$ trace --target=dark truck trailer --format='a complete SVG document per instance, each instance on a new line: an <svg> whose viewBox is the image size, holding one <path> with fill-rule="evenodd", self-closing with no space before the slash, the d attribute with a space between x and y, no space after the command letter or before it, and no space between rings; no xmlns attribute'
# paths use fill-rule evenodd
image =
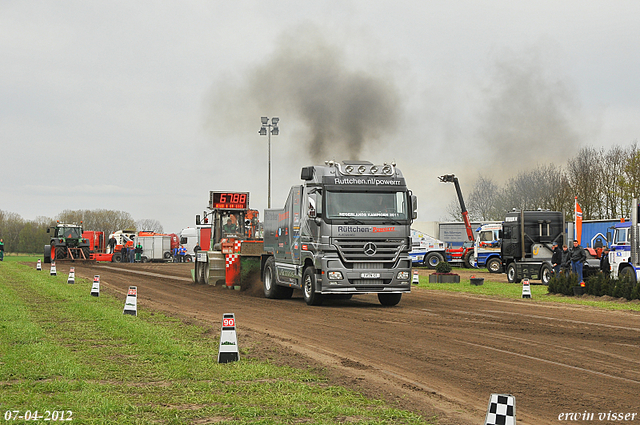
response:
<svg viewBox="0 0 640 425"><path fill-rule="evenodd" d="M411 291L411 223L417 215L417 199L407 188L401 172L392 164L376 165L362 161L345 161L341 163L330 161L324 166L310 166L302 168L301 177L305 184L292 187L283 209L265 209L264 234L264 250L261 265L264 293L267 298L290 298L294 289L302 289L305 302L310 305L320 305L325 297L349 298L353 295L376 293L382 305L396 305L403 294Z"/></svg>
<svg viewBox="0 0 640 425"><path fill-rule="evenodd" d="M506 270L508 281L512 283L517 283L524 279L541 280L543 284L547 285L552 276L553 268L551 261L553 250L553 242L557 242L559 246L563 246L565 225L563 213L554 211L514 211L507 214L503 223L501 253L503 270Z"/></svg>

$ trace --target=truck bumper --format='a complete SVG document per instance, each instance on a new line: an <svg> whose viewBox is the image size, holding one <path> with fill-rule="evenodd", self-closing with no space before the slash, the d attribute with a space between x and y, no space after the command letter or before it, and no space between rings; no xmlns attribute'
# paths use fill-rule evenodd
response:
<svg viewBox="0 0 640 425"><path fill-rule="evenodd" d="M399 260L396 268L377 268L382 263L375 263L368 265L363 264L363 268L348 268L337 258L327 258L322 260L322 271L317 277L317 281L321 284L319 290L320 294L354 294L377 293L407 293L411 291L411 258L407 256Z"/></svg>

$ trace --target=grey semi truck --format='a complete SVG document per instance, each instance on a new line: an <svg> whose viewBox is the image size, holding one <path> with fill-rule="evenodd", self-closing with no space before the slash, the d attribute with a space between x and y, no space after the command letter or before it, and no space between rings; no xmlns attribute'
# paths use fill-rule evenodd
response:
<svg viewBox="0 0 640 425"><path fill-rule="evenodd" d="M328 162L323 166L303 166L301 173L302 184L291 187L284 209L265 209L264 226L264 254L261 260L261 271L264 293L267 298L290 298L294 289L301 289L307 305L320 305L326 297L347 299L356 294L377 294L381 305L392 306L399 302L403 293L409 293L411 289L411 223L417 216L417 199L407 187L403 175L394 163L378 165L363 161Z"/></svg>

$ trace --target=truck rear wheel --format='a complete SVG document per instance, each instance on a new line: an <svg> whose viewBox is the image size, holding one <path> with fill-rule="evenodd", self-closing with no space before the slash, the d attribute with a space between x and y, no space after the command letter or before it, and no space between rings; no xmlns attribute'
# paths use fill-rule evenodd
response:
<svg viewBox="0 0 640 425"><path fill-rule="evenodd" d="M521 279L517 279L516 275L517 276L515 264L513 262L508 265L507 270L507 278L509 283L518 283L522 280Z"/></svg>
<svg viewBox="0 0 640 425"><path fill-rule="evenodd" d="M316 286L317 282L315 268L310 266L304 270L303 277L303 295L305 302L309 305L317 306L322 304L322 294L316 293Z"/></svg>
<svg viewBox="0 0 640 425"><path fill-rule="evenodd" d="M293 292L293 288L280 286L276 284L275 263L273 256L267 259L265 264L263 278L263 290L266 298L275 299L291 298Z"/></svg>
<svg viewBox="0 0 640 425"><path fill-rule="evenodd" d="M55 256L54 260L57 259L62 259L66 257L66 252L64 248L62 247L56 247L55 250Z"/></svg>
<svg viewBox="0 0 640 425"><path fill-rule="evenodd" d="M486 266L486 267L490 273L501 273L502 271L502 261L497 258L492 258L487 261Z"/></svg>
<svg viewBox="0 0 640 425"><path fill-rule="evenodd" d="M402 296L402 293L378 293L378 298L381 305L386 306L393 306L397 305L400 301Z"/></svg>
<svg viewBox="0 0 640 425"><path fill-rule="evenodd" d="M112 262L121 262L122 258L122 254L118 252L119 253L114 253L112 257Z"/></svg>
<svg viewBox="0 0 640 425"><path fill-rule="evenodd" d="M436 252L433 252L426 254L424 258L424 264L428 266L428 268L432 269L436 269L435 268L439 262L443 262L444 258L440 253Z"/></svg>
<svg viewBox="0 0 640 425"><path fill-rule="evenodd" d="M51 246L49 245L45 245L44 248L44 263L51 263Z"/></svg>

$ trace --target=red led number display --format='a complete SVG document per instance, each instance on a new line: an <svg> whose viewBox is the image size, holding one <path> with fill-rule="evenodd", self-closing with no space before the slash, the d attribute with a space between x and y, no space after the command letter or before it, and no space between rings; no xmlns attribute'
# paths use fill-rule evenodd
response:
<svg viewBox="0 0 640 425"><path fill-rule="evenodd" d="M247 209L247 193L235 193L221 192L213 193L212 208L219 209Z"/></svg>
<svg viewBox="0 0 640 425"><path fill-rule="evenodd" d="M226 318L224 319L223 320L223 327L234 327L235 325L235 320L232 318Z"/></svg>

